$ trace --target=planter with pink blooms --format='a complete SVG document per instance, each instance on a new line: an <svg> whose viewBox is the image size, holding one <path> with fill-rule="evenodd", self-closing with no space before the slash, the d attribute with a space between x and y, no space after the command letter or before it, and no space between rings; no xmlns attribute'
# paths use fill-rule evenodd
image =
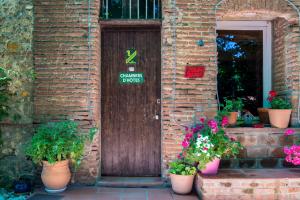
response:
<svg viewBox="0 0 300 200"><path fill-rule="evenodd" d="M234 138L226 134L224 129L228 124L228 118L226 116L219 120L211 119L213 120L206 120L203 118L199 119L201 120L190 127L186 127L184 140L182 143L183 149L182 153L178 157L179 159L184 160L185 163L189 163L196 166L201 173L207 175L213 175L217 174L220 161L221 157L222 158L236 157L239 153L239 151L243 148L239 142Z"/></svg>
<svg viewBox="0 0 300 200"><path fill-rule="evenodd" d="M291 103L287 100L277 96L277 93L274 91L270 91L269 94L268 100L270 103L271 107L272 108L268 109L269 119L272 126L272 127L281 128L286 128L288 127L292 111L292 107Z"/></svg>

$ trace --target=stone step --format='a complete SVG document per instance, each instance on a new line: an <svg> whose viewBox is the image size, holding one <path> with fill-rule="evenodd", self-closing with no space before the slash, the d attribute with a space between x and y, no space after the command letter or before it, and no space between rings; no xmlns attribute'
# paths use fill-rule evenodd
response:
<svg viewBox="0 0 300 200"><path fill-rule="evenodd" d="M147 188L164 187L168 187L169 185L166 179L164 179L160 177L115 177L103 176L97 183L96 185L98 186L105 187L120 187L135 188L133 187L139 188L143 187Z"/></svg>
<svg viewBox="0 0 300 200"><path fill-rule="evenodd" d="M237 199L242 200L281 200L300 200L300 169L246 169L226 170L219 170L218 174L214 176L207 176L199 174L196 177L195 184L195 188L200 198L204 200L233 200Z"/></svg>

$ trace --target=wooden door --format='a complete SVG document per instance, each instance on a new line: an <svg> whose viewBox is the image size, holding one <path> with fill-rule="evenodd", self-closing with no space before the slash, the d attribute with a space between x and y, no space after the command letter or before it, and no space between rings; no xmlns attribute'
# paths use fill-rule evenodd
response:
<svg viewBox="0 0 300 200"><path fill-rule="evenodd" d="M134 28L106 28L102 30L102 47L101 96L102 133L101 140L101 166L101 172L103 176L158 176L161 174L160 166L161 154L160 99L161 49L160 28L155 27L147 28ZM140 73L144 73L144 83L138 84L121 84L119 81L119 73L131 71ZM137 53L135 60L137 64L126 64L126 52L134 49Z"/></svg>

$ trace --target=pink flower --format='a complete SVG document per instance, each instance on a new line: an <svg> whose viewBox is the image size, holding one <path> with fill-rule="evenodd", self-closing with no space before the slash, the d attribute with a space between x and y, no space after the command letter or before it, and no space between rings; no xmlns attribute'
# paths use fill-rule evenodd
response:
<svg viewBox="0 0 300 200"><path fill-rule="evenodd" d="M286 136L292 135L295 134L295 130L291 129L287 129L284 134Z"/></svg>
<svg viewBox="0 0 300 200"><path fill-rule="evenodd" d="M211 129L213 134L216 134L218 131L218 127Z"/></svg>
<svg viewBox="0 0 300 200"><path fill-rule="evenodd" d="M205 147L204 146L203 151L207 151L208 149L209 148Z"/></svg>
<svg viewBox="0 0 300 200"><path fill-rule="evenodd" d="M285 161L286 159L286 161L295 165L300 165L300 145L293 145L290 147L284 147L284 149L283 150L286 155Z"/></svg>
<svg viewBox="0 0 300 200"><path fill-rule="evenodd" d="M181 153L180 155L179 153L177 156L178 159L181 159L182 157Z"/></svg>
<svg viewBox="0 0 300 200"><path fill-rule="evenodd" d="M223 127L227 126L229 122L228 121L228 117L226 116L225 115L222 119L221 126Z"/></svg>
<svg viewBox="0 0 300 200"><path fill-rule="evenodd" d="M217 126L218 125L216 121L214 120L210 120L208 121L208 125L211 129L215 129Z"/></svg>
<svg viewBox="0 0 300 200"><path fill-rule="evenodd" d="M189 127L185 126L185 131L188 131L189 129Z"/></svg>
<svg viewBox="0 0 300 200"><path fill-rule="evenodd" d="M185 138L184 141L182 143L182 147L184 148L188 148L190 144L189 141L188 142Z"/></svg>
<svg viewBox="0 0 300 200"><path fill-rule="evenodd" d="M204 123L205 122L205 118L201 117L200 120L201 123Z"/></svg>
<svg viewBox="0 0 300 200"><path fill-rule="evenodd" d="M185 140L189 141L193 136L193 134L189 133L185 135Z"/></svg>
<svg viewBox="0 0 300 200"><path fill-rule="evenodd" d="M237 138L234 136L230 136L230 140L233 141L237 141Z"/></svg>

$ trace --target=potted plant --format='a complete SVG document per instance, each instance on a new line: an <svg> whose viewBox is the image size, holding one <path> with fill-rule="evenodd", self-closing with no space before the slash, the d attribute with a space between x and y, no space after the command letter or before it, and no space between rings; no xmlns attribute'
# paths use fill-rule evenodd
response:
<svg viewBox="0 0 300 200"><path fill-rule="evenodd" d="M274 91L270 91L269 94L268 100L270 103L271 107L272 108L268 109L269 117L270 122L273 127L282 128L287 128L289 124L291 114L292 110L292 106L290 102L289 101L277 96L277 93Z"/></svg>
<svg viewBox="0 0 300 200"><path fill-rule="evenodd" d="M76 122L68 120L69 121L51 122L44 124L40 125L37 129L30 143L26 149L26 154L31 157L34 162L43 165L43 168L41 176L43 182L45 186L45 191L52 193L64 191L71 178L71 174L69 168L69 161L75 165L75 167L78 167L80 163L83 156L84 150L84 145L87 140L91 141L96 131L95 127L91 129L89 134L83 134L79 132L78 125Z"/></svg>
<svg viewBox="0 0 300 200"><path fill-rule="evenodd" d="M216 174L218 170L220 159L223 158L236 157L239 153L239 151L243 148L241 144L234 138L226 134L224 128L228 123L228 119L225 115L220 121L214 119L210 120L200 119L200 122L193 125L189 128L186 128L185 138L182 144L183 148L183 155L184 159L187 163L196 164L198 169L204 174L211 175Z"/></svg>
<svg viewBox="0 0 300 200"><path fill-rule="evenodd" d="M223 109L223 112L227 114L225 115L228 115L228 121L229 125L235 125L237 121L238 116L238 112L242 110L244 105L242 99L240 98L230 100L230 99L225 98L224 101L225 101L225 105L222 105Z"/></svg>
<svg viewBox="0 0 300 200"><path fill-rule="evenodd" d="M169 164L169 170L172 188L175 193L182 194L187 194L191 192L193 184L195 173L196 175L196 168L193 166L184 162L184 160L180 159L177 160L170 163Z"/></svg>

